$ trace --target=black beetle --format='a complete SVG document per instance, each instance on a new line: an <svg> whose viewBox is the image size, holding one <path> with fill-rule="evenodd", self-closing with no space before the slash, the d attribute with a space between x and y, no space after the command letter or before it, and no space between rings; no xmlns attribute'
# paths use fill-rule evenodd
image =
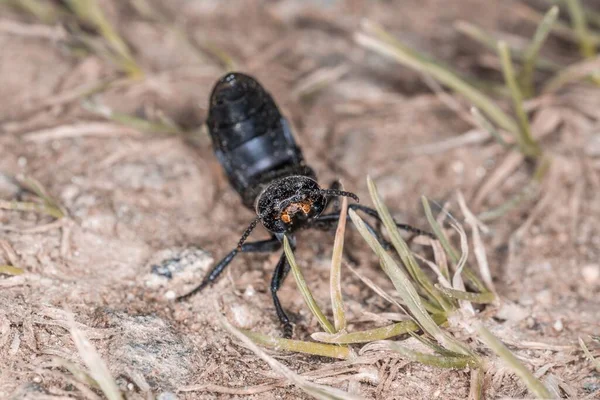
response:
<svg viewBox="0 0 600 400"><path fill-rule="evenodd" d="M294 248L295 244L294 233L298 230L311 228L329 231L336 226L340 213L339 209L327 214L322 214L331 202L339 196L346 196L359 201L355 194L339 190L339 183L334 183L330 189L323 189L318 185L314 171L306 165L301 151L294 139L288 122L281 114L271 95L253 78L245 74L232 72L227 74L216 83L211 95L207 123L215 154L223 167L230 183L239 194L244 205L255 212L257 216L243 234L237 246L210 271L198 287L177 299L184 300L197 293L216 280L238 252L274 252L281 248L285 234ZM284 328L284 336L292 337L292 326L278 299L277 292L291 268L283 253L274 271L270 287L277 315ZM244 243L259 221L272 234L269 240ZM354 203L348 207L362 211L380 221L378 215L374 209ZM397 224L400 228L419 234L431 234L404 224ZM383 243L388 243L370 226L370 230Z"/></svg>

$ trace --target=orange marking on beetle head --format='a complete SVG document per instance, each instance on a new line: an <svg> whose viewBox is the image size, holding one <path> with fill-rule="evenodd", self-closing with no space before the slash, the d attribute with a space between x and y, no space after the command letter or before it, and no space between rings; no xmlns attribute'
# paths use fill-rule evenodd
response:
<svg viewBox="0 0 600 400"><path fill-rule="evenodd" d="M285 208L281 214L280 218L286 224L291 222L293 216L297 213L301 211L306 215L309 214L312 208L312 202L309 200L304 200L306 201L292 203Z"/></svg>

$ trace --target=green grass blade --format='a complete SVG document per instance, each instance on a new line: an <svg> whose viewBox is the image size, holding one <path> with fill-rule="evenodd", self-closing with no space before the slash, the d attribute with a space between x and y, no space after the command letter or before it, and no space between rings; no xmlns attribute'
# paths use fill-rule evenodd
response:
<svg viewBox="0 0 600 400"><path fill-rule="evenodd" d="M106 18L97 0L65 0L69 7L79 19L96 27L118 56L122 68L131 78L140 78L143 74L141 68L137 65L128 47L125 42L116 31Z"/></svg>
<svg viewBox="0 0 600 400"><path fill-rule="evenodd" d="M341 207L340 215L334 241L333 252L331 261L330 288L334 324L336 332L345 331L347 324L345 314L343 298L341 290L341 270L343 250L345 229L346 225L348 202L348 198L343 196Z"/></svg>
<svg viewBox="0 0 600 400"><path fill-rule="evenodd" d="M485 327L480 321L475 324L475 329L480 340L487 346L494 351L499 358L524 382L531 392L535 394L538 398L545 399L553 398L548 390L516 357L508 348Z"/></svg>
<svg viewBox="0 0 600 400"><path fill-rule="evenodd" d="M498 52L502 64L504 77L506 83L510 90L514 108L517 118L519 128L515 136L520 149L523 154L529 157L535 157L539 156L541 152L538 145L532 136L528 118L523 106L523 97L517 82L511 58L510 51L505 41L500 41L498 45Z"/></svg>
<svg viewBox="0 0 600 400"><path fill-rule="evenodd" d="M573 28L578 39L581 53L584 58L590 58L596 56L596 50L595 45L591 37L588 29L587 22L583 9L579 0L565 0L566 6L570 16Z"/></svg>
<svg viewBox="0 0 600 400"><path fill-rule="evenodd" d="M364 27L368 34L362 33L355 34L355 41L362 46L391 58L402 64L419 72L427 73L444 85L462 95L482 111L499 126L508 131L516 134L518 131L518 126L514 120L499 107L487 96L454 73L446 68L422 56L400 44L395 40L392 42L389 35L381 28L371 23L367 23Z"/></svg>
<svg viewBox="0 0 600 400"><path fill-rule="evenodd" d="M455 25L456 29L467 36L483 45L495 53L497 50L498 39L489 34L479 27L470 23L463 21L458 21ZM562 66L549 59L534 57L532 67L542 70L554 72L560 70ZM524 51L515 48L511 48L516 60L527 62L528 52L529 48Z"/></svg>
<svg viewBox="0 0 600 400"><path fill-rule="evenodd" d="M303 377L297 374L265 352L248 337L228 322L220 312L219 315L219 320L225 328L228 331L239 340L249 349L269 365L271 369L285 378L304 392L313 397L320 400L361 400L362 398L335 388L317 384L310 382Z"/></svg>
<svg viewBox="0 0 600 400"><path fill-rule="evenodd" d="M530 44L525 52L523 66L519 78L523 92L526 98L531 98L534 94L534 86L533 77L534 71L538 58L540 50L558 17L559 13L559 9L557 6L553 6L545 15L538 27Z"/></svg>
<svg viewBox="0 0 600 400"><path fill-rule="evenodd" d="M0 274L9 275L14 276L21 275L25 272L23 269L9 265L0 265Z"/></svg>
<svg viewBox="0 0 600 400"><path fill-rule="evenodd" d="M399 294L419 325L428 333L438 340L438 342L448 349L458 353L470 355L470 350L441 330L428 313L421 302L417 291L406 274L383 248L376 238L371 234L363 221L354 210L350 210L349 215L361 235L380 259L385 272L391 280ZM407 253L407 255L410 260L413 256Z"/></svg>
<svg viewBox="0 0 600 400"><path fill-rule="evenodd" d="M326 343L345 344L367 343L375 341L387 339L404 334L420 330L420 327L413 321L404 321L377 328L347 333L328 334L323 332L312 333L311 337L315 340ZM438 324L442 324L447 320L445 314L433 314L432 319Z"/></svg>
<svg viewBox="0 0 600 400"><path fill-rule="evenodd" d="M396 342L388 341L383 341L381 342L376 342L365 346L361 352L369 350L388 350L398 353L408 360L417 362L434 367L445 368L454 368L461 369L469 366L474 367L478 366L478 360L474 357L465 355L449 356L436 355L428 354L412 350Z"/></svg>
<svg viewBox="0 0 600 400"><path fill-rule="evenodd" d="M509 147L510 146L504 139L493 124L482 114L480 110L475 107L471 107L470 111L475 120L480 127L489 132L492 137L500 144L505 147Z"/></svg>
<svg viewBox="0 0 600 400"><path fill-rule="evenodd" d="M330 333L335 333L335 329L331 323L329 322L320 308L317 304L310 290L307 285L305 280L295 260L293 252L286 236L284 236L284 251L287 259L290 264L294 278L301 293L306 303L310 310L317 319L324 330Z"/></svg>
<svg viewBox="0 0 600 400"><path fill-rule="evenodd" d="M413 256L408 246L404 240L400 235L396 224L380 196L374 183L370 177L366 177L370 194L375 207L387 230L393 245L410 275L429 296L430 300L439 304L444 310L448 310L452 308L452 304L444 299L444 297L439 295L432 282L426 274L422 270Z"/></svg>
<svg viewBox="0 0 600 400"><path fill-rule="evenodd" d="M326 357L341 359L347 359L352 355L349 347L302 341L280 338L276 338L246 330L240 329L241 332L251 339L257 344L280 351L282 350Z"/></svg>
<svg viewBox="0 0 600 400"><path fill-rule="evenodd" d="M472 303L485 304L490 304L495 301L495 297L492 292L472 293L454 289L444 287L440 285L436 285L436 288L442 292L442 293L451 298L468 301Z"/></svg>
<svg viewBox="0 0 600 400"><path fill-rule="evenodd" d="M41 214L45 214L57 219L63 218L64 216L63 212L59 209L45 204L40 204L32 202L28 202L10 201L0 200L0 209L4 209L8 210L30 212L35 212Z"/></svg>
<svg viewBox="0 0 600 400"><path fill-rule="evenodd" d="M567 85L584 79L590 76L596 75L600 75L600 56L573 64L560 71L545 84L542 89L542 93L546 94L557 91Z"/></svg>

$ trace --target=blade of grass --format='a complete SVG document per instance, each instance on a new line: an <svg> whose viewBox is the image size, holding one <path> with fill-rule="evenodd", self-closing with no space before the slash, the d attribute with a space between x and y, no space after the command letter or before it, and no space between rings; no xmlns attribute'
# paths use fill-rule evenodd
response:
<svg viewBox="0 0 600 400"><path fill-rule="evenodd" d="M591 39L588 29L586 17L583 11L581 4L579 0L565 0L566 6L571 19L571 22L578 39L581 53L584 58L590 58L595 56L596 54L595 44Z"/></svg>
<svg viewBox="0 0 600 400"><path fill-rule="evenodd" d="M251 331L240 329L242 333L251 339L257 344L280 351L282 350L326 357L341 359L348 359L351 355L351 351L348 347L303 341L272 337Z"/></svg>
<svg viewBox="0 0 600 400"><path fill-rule="evenodd" d="M455 25L456 29L467 36L483 45L494 52L497 50L498 39L489 34L479 27L465 21L458 21ZM542 70L554 72L560 70L562 66L548 59L536 57L533 61L532 67L535 69L536 67ZM516 48L511 48L511 50L515 56L516 59L527 63L528 49L524 51Z"/></svg>
<svg viewBox="0 0 600 400"><path fill-rule="evenodd" d="M182 133L182 129L172 121L166 118L162 121L152 121L131 115L115 112L109 108L89 100L87 100L82 103L83 108L93 113L101 116L109 120L137 130L141 132L151 133L176 134Z"/></svg>
<svg viewBox="0 0 600 400"><path fill-rule="evenodd" d="M407 270L412 277L424 291L428 294L431 301L436 302L445 310L452 309L452 304L443 297L439 295L432 282L420 267L414 258L408 246L400 235L396 224L380 196L374 183L370 177L366 177L370 194L375 207L387 230L393 245L400 257Z"/></svg>
<svg viewBox="0 0 600 400"><path fill-rule="evenodd" d="M9 265L0 265L0 274L9 275L14 276L21 275L25 272L23 269Z"/></svg>
<svg viewBox="0 0 600 400"><path fill-rule="evenodd" d="M361 348L361 354L365 351L375 351L386 350L398 353L408 360L417 362L435 367L444 368L455 368L460 369L468 367L474 367L478 365L478 361L473 357L465 355L458 355L454 357L428 354L412 350L395 342L389 341L382 341L369 344Z"/></svg>
<svg viewBox="0 0 600 400"><path fill-rule="evenodd" d="M579 336L578 341L584 353L592 365L593 365L597 372L600 372L600 361L595 359L595 358L589 350L584 342L581 337L580 338Z"/></svg>
<svg viewBox="0 0 600 400"><path fill-rule="evenodd" d="M514 110L517 116L517 120L519 128L515 137L522 153L526 156L536 158L542 153L537 143L532 136L528 118L523 106L523 97L517 82L511 58L510 51L505 41L500 41L498 45L498 52L502 64L504 77L506 83L510 90L513 103Z"/></svg>
<svg viewBox="0 0 600 400"><path fill-rule="evenodd" d="M419 72L427 73L444 85L462 95L485 113L500 127L514 134L518 134L518 126L515 121L494 103L490 98L449 70L419 55L415 52L406 48L380 27L370 22L363 24L364 33L356 33L354 37L355 41L362 46L391 58L402 64Z"/></svg>
<svg viewBox="0 0 600 400"><path fill-rule="evenodd" d="M489 132L492 137L500 144L505 147L511 146L506 142L502 136L496 128L480 111L480 110L475 107L471 107L470 111L475 120L480 127Z"/></svg>
<svg viewBox="0 0 600 400"><path fill-rule="evenodd" d="M471 227L473 244L475 257L479 267L480 275L485 283L488 290L495 294L496 292L493 282L485 249L480 233L480 226L481 224L467 206L463 194L459 190L457 197L459 205L467 223ZM486 229L483 225L481 229Z"/></svg>
<svg viewBox="0 0 600 400"><path fill-rule="evenodd" d="M436 284L436 288L444 294L449 297L454 299L467 301L472 303L485 304L490 304L495 301L495 297L492 292L472 293L454 289L443 287L442 285Z"/></svg>
<svg viewBox="0 0 600 400"><path fill-rule="evenodd" d="M219 320L225 328L228 331L239 340L248 348L265 362L276 372L284 377L300 389L309 395L321 400L358 400L362 398L335 388L325 386L313 383L308 381L303 377L297 374L270 356L257 346L252 340L229 323L220 312L219 315Z"/></svg>
<svg viewBox="0 0 600 400"><path fill-rule="evenodd" d="M427 220L443 248L450 259L455 265L459 262L459 254L449 242L441 227L433 215L429 202L424 195L421 199ZM481 292L486 292L487 288L469 267L465 267L463 271L466 278Z"/></svg>
<svg viewBox="0 0 600 400"><path fill-rule="evenodd" d="M53 209L59 210L62 214L62 217L66 216L67 214L66 210L53 198L50 196L42 184L34 178L30 176L18 176L14 179L16 179L20 186L29 191L35 194L44 201L45 205Z"/></svg>
<svg viewBox="0 0 600 400"><path fill-rule="evenodd" d="M373 281L359 273L359 272L347 264L347 266L357 277L377 294L390 303L394 305L404 312L408 315L408 313L403 305L399 303L396 299L386 292L379 286L373 282ZM444 312L443 310L424 299L421 297L421 301L428 312L432 314L440 314Z"/></svg>
<svg viewBox="0 0 600 400"><path fill-rule="evenodd" d="M533 38L524 55L523 67L519 75L519 81L525 97L530 99L534 94L534 87L533 76L535 67L538 61L539 53L540 50L558 17L559 13L559 9L557 6L553 6L546 14L538 26Z"/></svg>
<svg viewBox="0 0 600 400"><path fill-rule="evenodd" d="M562 88L568 84L580 81L594 74L600 74L600 56L573 64L562 70L549 80L543 87L541 92L544 94L555 92Z"/></svg>
<svg viewBox="0 0 600 400"><path fill-rule="evenodd" d="M53 6L51 2L35 0L5 0L4 2L15 8L19 9L32 15L41 22L48 24L55 24L57 21L60 14L56 7Z"/></svg>
<svg viewBox="0 0 600 400"><path fill-rule="evenodd" d="M334 319L334 324L336 332L344 331L347 326L345 314L343 298L341 290L341 269L344 241L344 236L346 224L348 203L348 198L343 196L342 201L340 215L334 241L333 252L331 261L330 288L333 315Z"/></svg>
<svg viewBox="0 0 600 400"><path fill-rule="evenodd" d="M27 202L11 201L0 200L0 209L29 212L34 212L42 214L45 214L57 219L63 218L64 216L63 212L59 209L49 206L45 204L40 204L31 202Z"/></svg>
<svg viewBox="0 0 600 400"><path fill-rule="evenodd" d="M524 382L531 392L535 394L538 398L545 399L553 398L548 390L516 357L501 341L497 338L480 322L475 322L474 327L480 340L493 351L506 365L509 368Z"/></svg>
<svg viewBox="0 0 600 400"><path fill-rule="evenodd" d="M136 63L128 47L125 42L116 31L106 18L97 0L66 0L67 5L79 19L96 27L118 56L119 56L123 70L127 72L130 77L137 78L143 76L142 70Z"/></svg>
<svg viewBox="0 0 600 400"><path fill-rule="evenodd" d="M70 333L77 349L84 363L87 367L91 376L98 385L106 397L110 400L122 400L123 398L121 393L107 366L102 359L95 348L86 338L82 331L76 325L71 314L69 316Z"/></svg>
<svg viewBox="0 0 600 400"><path fill-rule="evenodd" d="M375 341L387 339L404 334L420 330L419 325L412 321L404 321L377 328L347 333L342 333L330 334L323 332L312 333L311 337L315 340L327 343L344 344L367 343ZM446 318L445 314L435 314L431 317L437 324L441 324L445 322Z"/></svg>
<svg viewBox="0 0 600 400"><path fill-rule="evenodd" d="M335 333L335 329L328 320L316 302L299 268L296 263L293 251L286 236L284 236L284 251L287 259L290 264L294 278L301 293L306 303L310 310L317 319L324 330L330 333Z"/></svg>
<svg viewBox="0 0 600 400"><path fill-rule="evenodd" d="M471 355L471 351L455 339L451 337L441 330L428 313L421 302L417 291L406 274L383 248L376 238L371 234L363 221L354 210L350 210L349 215L361 235L380 259L385 272L391 280L399 294L415 319L422 329L434 337L441 344L448 349L462 354ZM408 250L402 255L410 262L416 263Z"/></svg>

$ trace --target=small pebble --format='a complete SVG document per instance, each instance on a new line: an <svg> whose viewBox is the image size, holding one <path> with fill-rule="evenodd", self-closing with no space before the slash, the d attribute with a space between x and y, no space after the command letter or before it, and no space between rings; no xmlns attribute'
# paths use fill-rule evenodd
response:
<svg viewBox="0 0 600 400"><path fill-rule="evenodd" d="M590 264L585 266L584 266L581 271L583 277L586 283L591 284L597 283L600 277L600 265L596 264Z"/></svg>
<svg viewBox="0 0 600 400"><path fill-rule="evenodd" d="M252 285L248 285L245 290L244 292L244 296L249 297L255 296L256 292Z"/></svg>
<svg viewBox="0 0 600 400"><path fill-rule="evenodd" d="M172 300L176 298L176 295L174 291L172 290L168 290L165 294L165 298L168 300Z"/></svg>
<svg viewBox="0 0 600 400"><path fill-rule="evenodd" d="M556 320L553 326L554 330L558 332L560 332L562 331L564 327L561 319L557 319L559 320Z"/></svg>

